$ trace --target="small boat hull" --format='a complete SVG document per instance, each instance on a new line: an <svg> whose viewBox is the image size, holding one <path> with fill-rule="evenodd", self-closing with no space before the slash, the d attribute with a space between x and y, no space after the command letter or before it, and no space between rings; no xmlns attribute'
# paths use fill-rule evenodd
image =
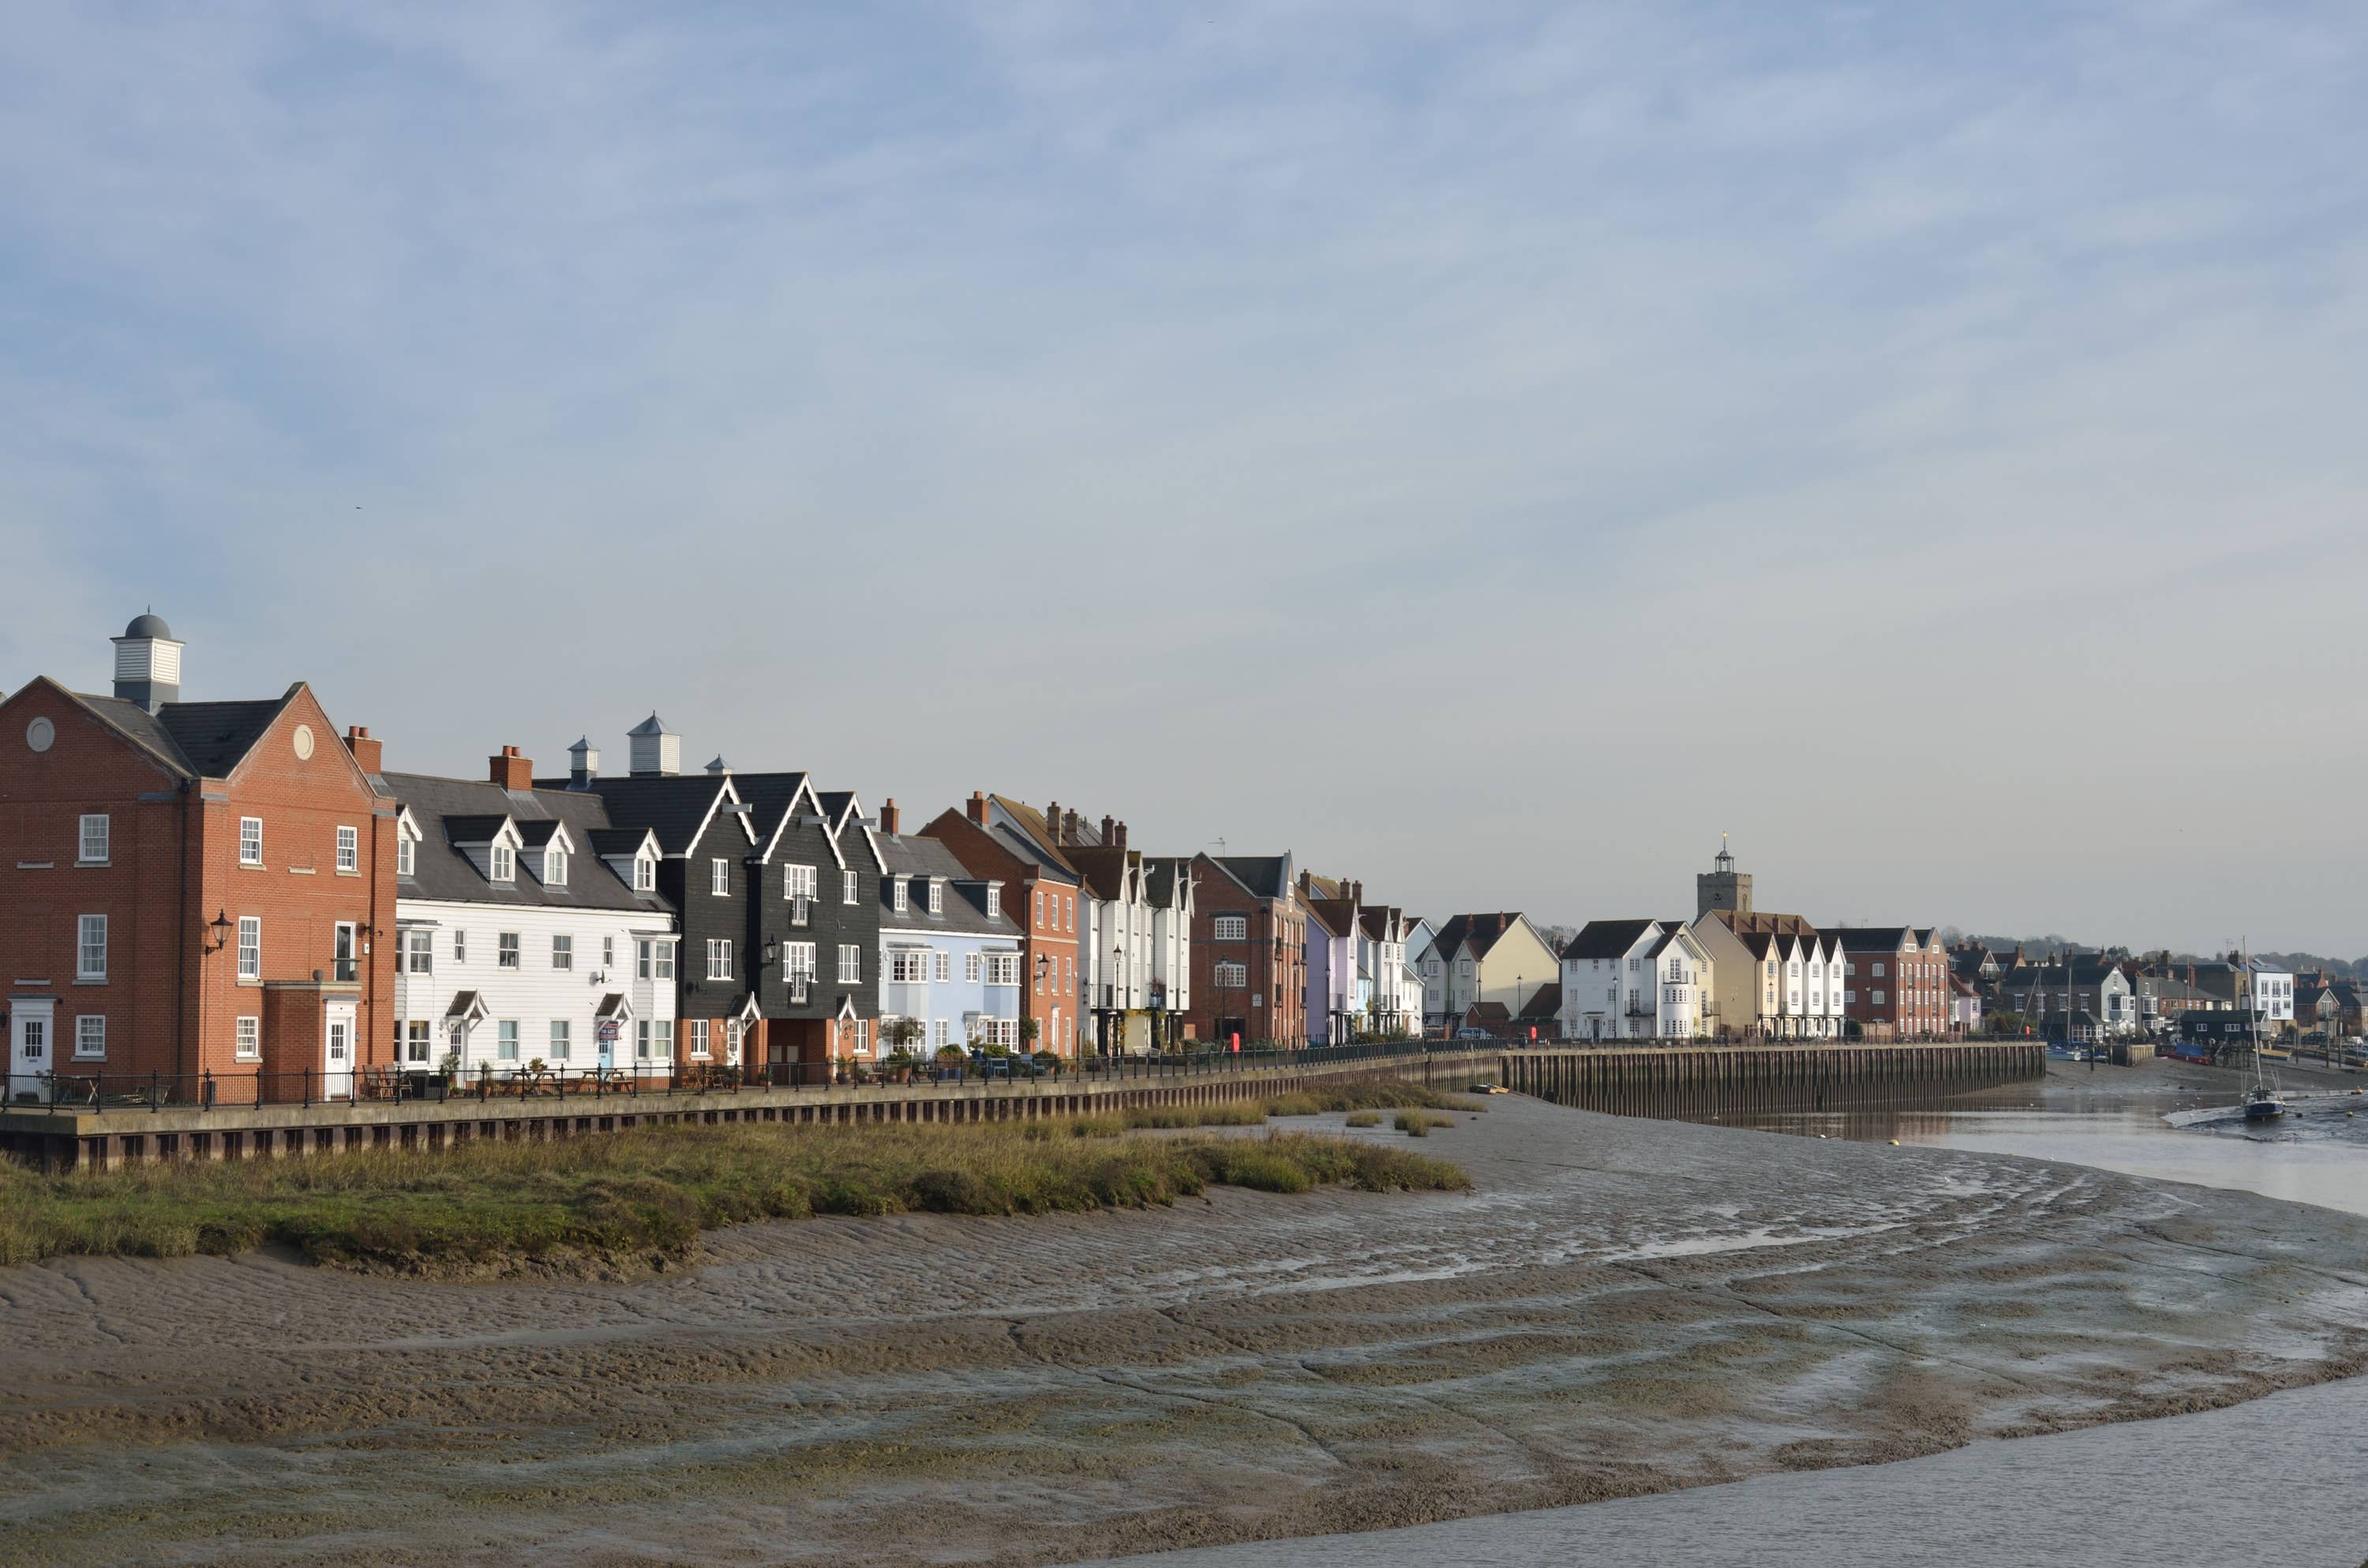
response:
<svg viewBox="0 0 2368 1568"><path fill-rule="evenodd" d="M2244 1119L2249 1122L2266 1121L2275 1119L2283 1116L2285 1108L2281 1101L2274 1099L2249 1100L2244 1107Z"/></svg>

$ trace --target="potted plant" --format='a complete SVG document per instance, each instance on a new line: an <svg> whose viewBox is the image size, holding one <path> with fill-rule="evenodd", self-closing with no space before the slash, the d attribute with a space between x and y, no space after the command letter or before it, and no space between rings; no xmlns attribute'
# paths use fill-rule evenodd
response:
<svg viewBox="0 0 2368 1568"><path fill-rule="evenodd" d="M900 1048L892 1051L884 1060L883 1066L891 1074L894 1082L899 1085L908 1085L918 1059L910 1051Z"/></svg>
<svg viewBox="0 0 2368 1568"><path fill-rule="evenodd" d="M1038 1051L1032 1058L1039 1072L1053 1075L1057 1079L1062 1064L1061 1058L1050 1051Z"/></svg>
<svg viewBox="0 0 2368 1568"><path fill-rule="evenodd" d="M842 1085L854 1085L857 1081L858 1060L851 1054L841 1054L836 1060L836 1081Z"/></svg>
<svg viewBox="0 0 2368 1568"><path fill-rule="evenodd" d="M940 1074L951 1073L959 1079L962 1073L967 1060L967 1054L962 1047L950 1042L937 1050L936 1062Z"/></svg>

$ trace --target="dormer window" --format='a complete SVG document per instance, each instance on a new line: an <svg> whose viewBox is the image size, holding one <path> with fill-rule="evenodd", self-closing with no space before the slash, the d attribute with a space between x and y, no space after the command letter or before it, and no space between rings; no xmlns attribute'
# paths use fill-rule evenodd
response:
<svg viewBox="0 0 2368 1568"><path fill-rule="evenodd" d="M892 879L892 891L893 907L895 913L904 914L909 911L909 893L907 879L901 877Z"/></svg>
<svg viewBox="0 0 2368 1568"><path fill-rule="evenodd" d="M507 883L515 881L515 852L508 844L497 841L492 845L490 854L490 874L492 881Z"/></svg>
<svg viewBox="0 0 2368 1568"><path fill-rule="evenodd" d="M550 887L565 887L568 875L568 856L564 849L554 844L547 848L544 855L543 881Z"/></svg>
<svg viewBox="0 0 2368 1568"><path fill-rule="evenodd" d="M942 879L931 879L928 890L928 912L934 915L942 915L944 912L945 884Z"/></svg>
<svg viewBox="0 0 2368 1568"><path fill-rule="evenodd" d="M399 876L409 877L415 875L415 843L407 836L398 835L396 849L396 869Z"/></svg>
<svg viewBox="0 0 2368 1568"><path fill-rule="evenodd" d="M632 889L637 892L649 892L655 891L655 866L653 858L647 856L637 856L633 861L632 879Z"/></svg>

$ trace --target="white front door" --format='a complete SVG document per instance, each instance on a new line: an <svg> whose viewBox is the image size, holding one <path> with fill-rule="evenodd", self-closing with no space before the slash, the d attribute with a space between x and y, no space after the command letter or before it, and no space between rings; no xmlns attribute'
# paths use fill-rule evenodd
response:
<svg viewBox="0 0 2368 1568"><path fill-rule="evenodd" d="M353 1088L355 1015L350 1007L328 1011L325 1018L322 1098L350 1097Z"/></svg>
<svg viewBox="0 0 2368 1568"><path fill-rule="evenodd" d="M34 1001L19 998L9 1003L8 1062L6 1072L6 1095L11 1101L21 1096L47 1096L43 1077L54 1069L54 1003L47 999Z"/></svg>

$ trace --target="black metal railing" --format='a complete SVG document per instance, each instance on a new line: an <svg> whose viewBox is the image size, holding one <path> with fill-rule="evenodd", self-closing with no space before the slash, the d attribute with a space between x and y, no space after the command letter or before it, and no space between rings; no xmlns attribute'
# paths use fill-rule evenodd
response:
<svg viewBox="0 0 2368 1568"><path fill-rule="evenodd" d="M1035 1081L1102 1083L1180 1080L1311 1066L1434 1055L1465 1055L1504 1049L1503 1040L1406 1040L1292 1048L1197 1049L1067 1059L981 1052L864 1062L787 1062L734 1065L718 1062L623 1062L607 1067L561 1068L485 1064L456 1074L395 1066L359 1067L348 1073L204 1072L198 1074L80 1073L46 1074L37 1090L14 1095L0 1111L76 1112L203 1110L348 1103L389 1105L463 1101L609 1099L639 1096L734 1093L745 1089L793 1089L900 1085L977 1085Z"/></svg>

